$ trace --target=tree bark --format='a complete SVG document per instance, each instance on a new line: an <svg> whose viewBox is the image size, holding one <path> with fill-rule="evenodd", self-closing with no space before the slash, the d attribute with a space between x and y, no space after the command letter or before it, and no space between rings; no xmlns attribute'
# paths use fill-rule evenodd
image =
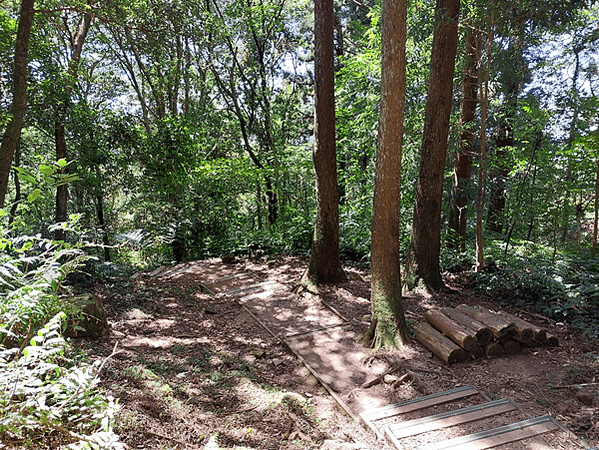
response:
<svg viewBox="0 0 599 450"><path fill-rule="evenodd" d="M452 341L443 335L426 322L418 323L414 328L415 338L426 348L447 364L457 363L466 361L468 358L468 354L460 347Z"/></svg>
<svg viewBox="0 0 599 450"><path fill-rule="evenodd" d="M494 20L494 14L491 10L490 22L487 26L487 57L484 84L480 84L481 121L480 138L480 145L479 168L477 192L476 209L476 272L480 273L484 265L484 247L483 224L483 217L484 201L487 177L486 158L486 129L489 89L490 68L491 56L495 25Z"/></svg>
<svg viewBox="0 0 599 450"><path fill-rule="evenodd" d="M332 0L316 0L314 13L315 21L314 29L315 37L315 116L313 157L316 181L317 214L311 254L307 269L301 280L306 283L340 282L346 279L340 264L339 245L339 233L338 190L336 160L334 82L334 46L333 39L334 21Z"/></svg>
<svg viewBox="0 0 599 450"><path fill-rule="evenodd" d="M10 110L10 117L0 145L0 208L4 207L12 162L20 137L27 105L27 67L30 33L34 16L34 0L22 0L21 2L15 47L14 63L13 67L12 102Z"/></svg>
<svg viewBox="0 0 599 450"><path fill-rule="evenodd" d="M478 102L478 67L480 59L481 37L472 27L468 27L466 38L466 52L464 76L463 82L460 127L461 131L458 143L458 148L455 160L451 202L448 223L451 234L449 238L449 243L463 251L465 250L466 227L469 198L469 186L472 172L473 150L475 135L473 128L476 118L476 110Z"/></svg>
<svg viewBox="0 0 599 450"><path fill-rule="evenodd" d="M500 342L513 338L516 334L517 330L516 324L507 317L495 314L485 308L472 307L464 304L460 304L455 309L469 316L482 323L492 330L494 339Z"/></svg>
<svg viewBox="0 0 599 450"><path fill-rule="evenodd" d="M597 240L598 236L599 214L599 159L596 162L596 173L594 195L594 219L593 223L594 225L593 229L592 252L593 258L596 253Z"/></svg>
<svg viewBox="0 0 599 450"><path fill-rule="evenodd" d="M478 346L478 342L476 337L472 332L450 318L437 309L430 309L425 314L425 319L432 325L461 347L470 352L475 352Z"/></svg>
<svg viewBox="0 0 599 450"><path fill-rule="evenodd" d="M407 6L407 0L384 0L383 5L383 28L381 98L372 223L371 248L371 268L372 278L371 289L372 321L369 339L374 347L398 347L408 340L407 329L404 313L401 286L399 235L400 182L406 81L406 55L405 51Z"/></svg>
<svg viewBox="0 0 599 450"><path fill-rule="evenodd" d="M66 141L65 128L67 112L71 94L73 90L73 83L77 76L79 64L84 43L91 24L92 15L85 12L71 43L71 47L72 53L68 68L68 76L62 99L57 106L55 122L55 140L56 156L57 160L65 159L68 163L68 150ZM56 202L55 223L65 223L68 219L68 187L66 183L59 183L56 194ZM54 233L54 240L65 240L65 229L57 228ZM68 172L68 166L65 166L58 172L65 176Z"/></svg>
<svg viewBox="0 0 599 450"><path fill-rule="evenodd" d="M413 287L421 280L426 289L433 292L439 291L444 285L440 272L440 240L443 182L447 150L450 114L452 106L453 82L458 33L459 0L437 0L436 9L436 25L434 33L430 73L418 178L410 244L407 257L406 272L406 283L409 288Z"/></svg>
<svg viewBox="0 0 599 450"><path fill-rule="evenodd" d="M473 318L458 311L453 308L441 308L441 312L455 322L461 325L472 332L476 336L478 344L484 347L493 340L493 333L490 328Z"/></svg>

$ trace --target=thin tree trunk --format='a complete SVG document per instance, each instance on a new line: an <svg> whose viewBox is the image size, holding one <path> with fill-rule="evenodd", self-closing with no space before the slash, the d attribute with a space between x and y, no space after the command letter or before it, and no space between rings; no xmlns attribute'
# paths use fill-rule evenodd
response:
<svg viewBox="0 0 599 450"><path fill-rule="evenodd" d="M65 133L65 126L70 98L73 89L73 85L78 73L78 68L84 43L91 24L92 16L88 13L84 13L81 21L71 43L72 53L68 68L68 81L65 87L62 100L57 106L57 111L55 121L55 138L56 156L57 160L63 159L68 162L68 152ZM55 223L65 223L68 219L68 187L66 183L59 183L56 194L56 202ZM57 228L54 233L54 239L59 240L65 240L65 233L63 228ZM66 165L58 172L65 176L68 172L68 165Z"/></svg>
<svg viewBox="0 0 599 450"><path fill-rule="evenodd" d="M580 49L577 45L574 52L575 60L575 66L572 81L572 90L574 98L573 105L573 115L570 123L570 127L568 139L566 143L566 149L569 150L571 149L577 134L577 127L579 112L578 91L578 80L580 72ZM563 217L561 243L565 244L567 238L569 227L569 218L571 211L571 206L568 188L568 184L571 183L574 177L569 160L567 163L566 175L565 179L566 183L564 187L565 192L564 196ZM576 215L578 212L576 208Z"/></svg>
<svg viewBox="0 0 599 450"><path fill-rule="evenodd" d="M595 190L594 195L595 193L594 204L594 221L593 234L592 249L592 253L593 257L595 256L597 244L598 235L599 215L599 159L596 162L597 167L595 185Z"/></svg>
<svg viewBox="0 0 599 450"><path fill-rule="evenodd" d="M9 219L9 229L15 219L17 210L21 200L21 188L20 181L17 170L13 170L13 175L15 190L15 197L10 210ZM20 167L20 158L21 154L20 145L17 145L17 147L14 158L14 163L15 167Z"/></svg>
<svg viewBox="0 0 599 450"><path fill-rule="evenodd" d="M481 123L480 142L481 140L477 197L476 234L476 259L475 272L480 273L484 265L484 249L483 226L483 215L484 205L485 187L487 175L486 170L486 126L488 103L489 89L490 67L494 34L494 13L491 11L490 25L487 27L488 31L487 54L487 60L484 85L481 84Z"/></svg>
<svg viewBox="0 0 599 450"><path fill-rule="evenodd" d="M444 285L440 271L440 241L443 183L448 141L449 123L452 104L453 82L458 35L459 0L436 0L436 23L433 40L427 102L426 107L422 145L411 236L406 265L406 285L411 288L421 281L427 290L434 292L440 290Z"/></svg>
<svg viewBox="0 0 599 450"><path fill-rule="evenodd" d="M468 26L466 40L466 54L463 86L460 125L461 130L455 162L451 205L448 222L449 229L452 230L449 240L450 244L458 247L461 251L465 250L466 227L469 198L468 192L472 170L473 148L475 133L472 128L476 119L476 110L478 102L478 68L480 57L481 38L477 30Z"/></svg>
<svg viewBox="0 0 599 450"><path fill-rule="evenodd" d="M401 286L399 239L399 222L401 163L406 82L406 33L407 0L383 0L383 15L381 102L378 136L378 142L373 210L371 248L371 267L372 277L371 290L372 322L368 337L374 347L398 347L407 341L407 328L404 313Z"/></svg>
<svg viewBox="0 0 599 450"><path fill-rule="evenodd" d="M107 263L111 261L110 246L110 240L108 234L104 216L103 193L99 187L96 198L97 202L97 213L99 229L102 234L102 240L104 248L104 259Z"/></svg>
<svg viewBox="0 0 599 450"><path fill-rule="evenodd" d="M13 157L19 142L27 105L27 67L30 33L34 16L34 0L22 0L21 2L15 47L13 71L12 96L12 102L10 110L10 118L4 132L0 146L0 208L4 207Z"/></svg>
<svg viewBox="0 0 599 450"><path fill-rule="evenodd" d="M340 264L339 245L339 231L338 192L335 132L334 66L334 45L333 40L334 20L332 0L315 0L314 18L315 46L315 116L313 156L316 180L317 214L311 254L307 269L302 278L302 284L308 285L326 282L340 282L346 279Z"/></svg>
<svg viewBox="0 0 599 450"><path fill-rule="evenodd" d="M522 88L527 63L524 57L524 38L525 22L521 20L516 25L516 34L510 37L508 52L513 57L513 74L507 82L502 108L501 118L496 139L495 158L497 162L497 168L494 172L494 180L489 195L489 204L487 220L489 230L502 234L504 227L504 217L506 201L506 189L511 166L509 155L515 145L514 134L514 123L517 119L518 96Z"/></svg>

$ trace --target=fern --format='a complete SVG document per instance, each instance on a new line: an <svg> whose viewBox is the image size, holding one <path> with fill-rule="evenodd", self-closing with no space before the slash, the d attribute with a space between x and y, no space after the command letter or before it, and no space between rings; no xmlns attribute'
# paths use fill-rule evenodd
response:
<svg viewBox="0 0 599 450"><path fill-rule="evenodd" d="M21 355L9 362L5 357L0 358L0 384L3 388L0 395L0 441L9 444L30 444L48 437L52 433L60 433L62 444L69 444L69 448L105 448L118 449L123 447L118 438L112 431L112 421L117 409L117 402L110 397L103 395L97 386L100 364L76 364L67 357L68 346L61 334L61 327L67 315L61 312L55 316L43 327L23 350Z"/></svg>

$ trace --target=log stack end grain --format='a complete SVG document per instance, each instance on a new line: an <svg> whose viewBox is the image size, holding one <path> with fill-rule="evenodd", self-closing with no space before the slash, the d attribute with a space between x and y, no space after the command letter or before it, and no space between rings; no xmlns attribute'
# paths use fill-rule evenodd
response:
<svg viewBox="0 0 599 450"><path fill-rule="evenodd" d="M460 347L451 340L442 334L427 322L421 322L414 327L415 337L421 344L444 362L448 364L463 362L468 359L468 354Z"/></svg>
<svg viewBox="0 0 599 450"><path fill-rule="evenodd" d="M435 355L448 364L465 361L470 358L488 357L493 358L515 354L521 351L521 347L540 346L555 346L559 345L558 339L541 328L533 325L515 316L501 311L496 313L485 308L460 305L455 308L446 307L427 311L425 315L426 322L420 323L414 327L416 339Z"/></svg>

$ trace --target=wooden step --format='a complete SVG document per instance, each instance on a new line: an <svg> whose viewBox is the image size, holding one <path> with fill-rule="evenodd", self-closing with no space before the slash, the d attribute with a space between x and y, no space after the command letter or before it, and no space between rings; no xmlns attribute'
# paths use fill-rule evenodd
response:
<svg viewBox="0 0 599 450"><path fill-rule="evenodd" d="M427 444L417 449L419 450L482 450L525 439L559 429L559 425L549 416L540 416L508 425L472 434L451 439L433 444Z"/></svg>
<svg viewBox="0 0 599 450"><path fill-rule="evenodd" d="M482 419L517 409L515 405L506 398L459 409L399 423L392 424L387 427L386 431L391 434L393 438L398 439L444 428L452 426L466 423Z"/></svg>
<svg viewBox="0 0 599 450"><path fill-rule="evenodd" d="M384 406L373 410L362 412L360 415L364 421L370 422L418 410L474 395L480 393L476 389L470 386L464 386L450 390L413 399L400 403Z"/></svg>

